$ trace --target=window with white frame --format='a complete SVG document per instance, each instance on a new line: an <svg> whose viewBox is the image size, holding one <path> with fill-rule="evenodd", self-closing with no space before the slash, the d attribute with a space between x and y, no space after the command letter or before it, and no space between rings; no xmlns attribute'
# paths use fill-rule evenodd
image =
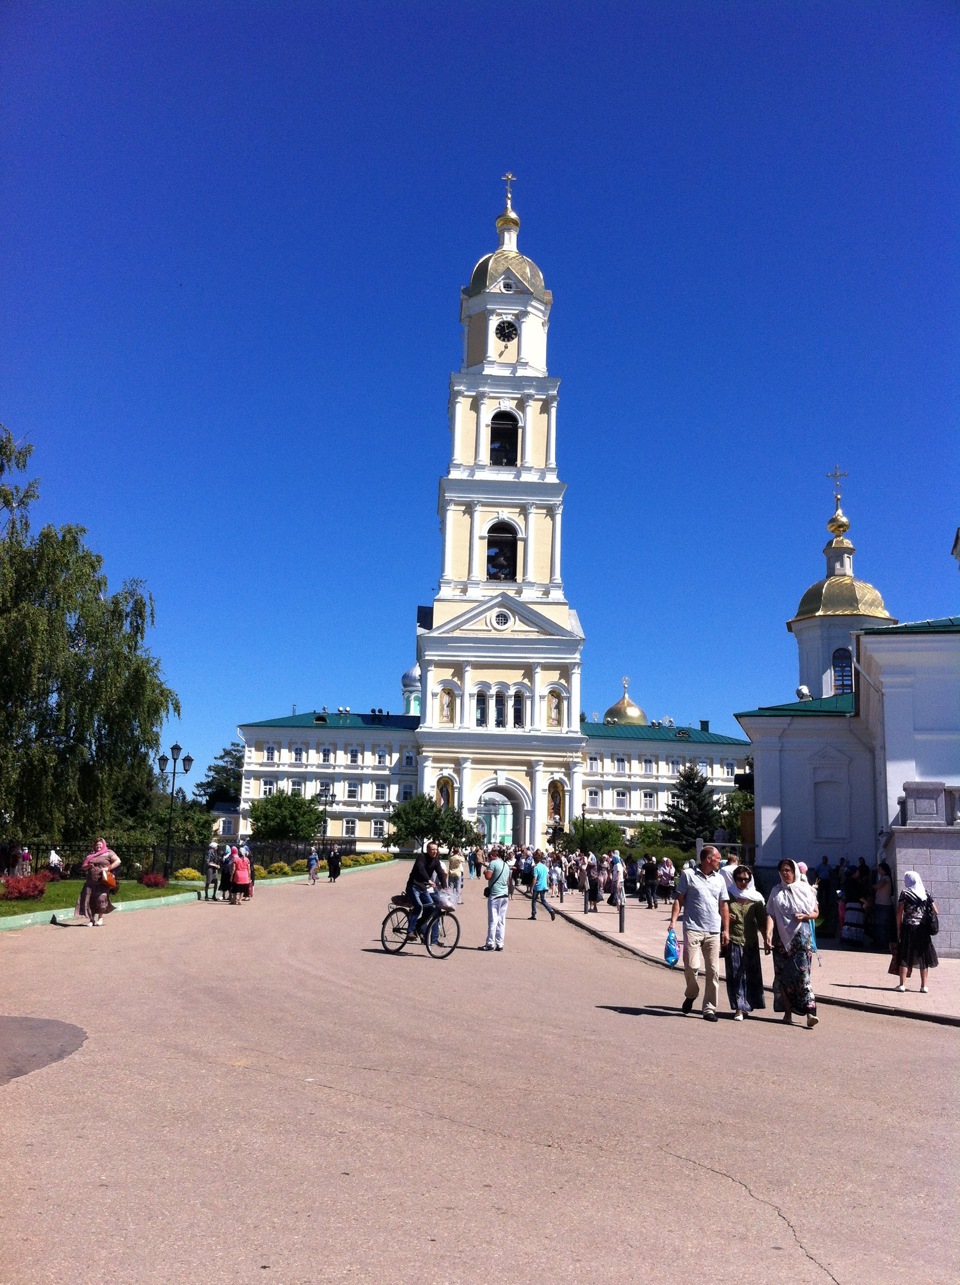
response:
<svg viewBox="0 0 960 1285"><path fill-rule="evenodd" d="M645 758L643 761L643 773L646 775L650 775L654 774L654 760L651 758Z"/></svg>
<svg viewBox="0 0 960 1285"><path fill-rule="evenodd" d="M261 784L261 793L262 797L270 797L274 795L275 789L275 783L271 780L264 780Z"/></svg>
<svg viewBox="0 0 960 1285"><path fill-rule="evenodd" d="M376 761L378 766L383 766L387 764L387 755L386 751L381 749L376 752Z"/></svg>
<svg viewBox="0 0 960 1285"><path fill-rule="evenodd" d="M488 709L488 700L486 692L478 692L476 696L475 708L476 710L475 722L477 727L484 727L487 725Z"/></svg>
<svg viewBox="0 0 960 1285"><path fill-rule="evenodd" d="M360 757L358 749L350 749L348 755L348 760L350 765L358 765Z"/></svg>
<svg viewBox="0 0 960 1285"><path fill-rule="evenodd" d="M520 692L515 692L513 696L513 726L521 729L524 725L524 695Z"/></svg>
<svg viewBox="0 0 960 1285"><path fill-rule="evenodd" d="M596 772L600 770L599 758L594 755L588 756L588 770L592 772Z"/></svg>
<svg viewBox="0 0 960 1285"><path fill-rule="evenodd" d="M344 821L344 836L348 838L355 838L357 831L357 823L355 818L346 818Z"/></svg>
<svg viewBox="0 0 960 1285"><path fill-rule="evenodd" d="M649 811L655 809L655 795L653 791L649 790L645 790L642 797L643 801L643 809Z"/></svg>
<svg viewBox="0 0 960 1285"><path fill-rule="evenodd" d="M615 760L615 771L620 774L625 774L627 770L627 761L625 757L621 756L617 756Z"/></svg>
<svg viewBox="0 0 960 1285"><path fill-rule="evenodd" d="M703 758L697 759L697 769L701 774L708 776L710 771L708 759Z"/></svg>
<svg viewBox="0 0 960 1285"><path fill-rule="evenodd" d="M302 764L304 759L304 752L302 747L295 747L293 751L293 760L295 764Z"/></svg>
<svg viewBox="0 0 960 1285"><path fill-rule="evenodd" d="M680 795L675 792L671 792L668 800L670 805L675 805L680 803Z"/></svg>
<svg viewBox="0 0 960 1285"><path fill-rule="evenodd" d="M615 792L615 808L626 808L628 795L626 789L617 789Z"/></svg>
<svg viewBox="0 0 960 1285"><path fill-rule="evenodd" d="M385 836L385 821L382 819L375 819L372 823L372 838L382 840Z"/></svg>
<svg viewBox="0 0 960 1285"><path fill-rule="evenodd" d="M276 754L275 747L271 746L266 746L265 753L265 758L266 762L271 763L275 762Z"/></svg>
<svg viewBox="0 0 960 1285"><path fill-rule="evenodd" d="M233 835L234 831L234 824L232 819L228 818L222 819L221 832L223 836Z"/></svg>
<svg viewBox="0 0 960 1285"><path fill-rule="evenodd" d="M360 796L360 791L359 784L354 781L349 781L346 786L346 798L353 801L358 800Z"/></svg>
<svg viewBox="0 0 960 1285"><path fill-rule="evenodd" d="M587 803L589 808L598 808L600 804L600 791L597 789L589 789L587 792Z"/></svg>
<svg viewBox="0 0 960 1285"><path fill-rule="evenodd" d="M735 763L731 761L726 761L724 764L724 776L731 779L735 776Z"/></svg>
<svg viewBox="0 0 960 1285"><path fill-rule="evenodd" d="M495 693L495 726L498 728L505 728L507 724L506 719L506 695L502 692Z"/></svg>
<svg viewBox="0 0 960 1285"><path fill-rule="evenodd" d="M680 758L671 758L669 761L669 770L671 774L676 775L681 771L682 765Z"/></svg>
<svg viewBox="0 0 960 1285"><path fill-rule="evenodd" d="M414 755L412 752L406 752L404 756L404 768L412 768L415 766Z"/></svg>
<svg viewBox="0 0 960 1285"><path fill-rule="evenodd" d="M302 797L304 793L304 783L300 780L294 780L291 784L291 795L295 796Z"/></svg>
<svg viewBox="0 0 960 1285"><path fill-rule="evenodd" d="M321 750L321 762L324 764L331 764L331 751L328 747Z"/></svg>
<svg viewBox="0 0 960 1285"><path fill-rule="evenodd" d="M375 785L375 800L379 802L385 802L387 799L387 784L384 782L377 782Z"/></svg>
<svg viewBox="0 0 960 1285"><path fill-rule="evenodd" d="M411 800L414 795L414 788L412 784L404 784L401 789L401 801L405 802Z"/></svg>

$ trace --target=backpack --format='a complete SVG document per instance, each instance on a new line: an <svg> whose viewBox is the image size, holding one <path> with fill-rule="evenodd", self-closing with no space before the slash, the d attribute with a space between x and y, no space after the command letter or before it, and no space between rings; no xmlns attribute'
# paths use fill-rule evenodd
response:
<svg viewBox="0 0 960 1285"><path fill-rule="evenodd" d="M936 936L939 931L939 919L932 897L928 896L926 903L925 921L928 932L931 937Z"/></svg>

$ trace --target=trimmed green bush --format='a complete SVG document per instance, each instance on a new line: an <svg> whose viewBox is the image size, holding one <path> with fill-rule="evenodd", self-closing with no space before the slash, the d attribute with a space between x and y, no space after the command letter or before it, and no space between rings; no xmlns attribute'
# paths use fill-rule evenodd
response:
<svg viewBox="0 0 960 1285"><path fill-rule="evenodd" d="M267 869L267 877L281 877L290 876L292 872L290 866L284 862L281 861L272 863Z"/></svg>
<svg viewBox="0 0 960 1285"><path fill-rule="evenodd" d="M192 868L186 867L174 872L173 878L181 881L202 882L204 877L200 872Z"/></svg>
<svg viewBox="0 0 960 1285"><path fill-rule="evenodd" d="M255 864L253 868L254 878L258 880L267 878L267 870L261 865Z"/></svg>
<svg viewBox="0 0 960 1285"><path fill-rule="evenodd" d="M302 858L295 861L291 867L293 874L299 874L306 873L308 869L308 864L307 860Z"/></svg>

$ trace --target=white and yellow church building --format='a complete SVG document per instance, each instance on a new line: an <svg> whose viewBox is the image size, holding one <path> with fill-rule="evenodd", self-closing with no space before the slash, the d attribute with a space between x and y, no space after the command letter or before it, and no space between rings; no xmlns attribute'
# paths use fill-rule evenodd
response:
<svg viewBox="0 0 960 1285"><path fill-rule="evenodd" d="M745 771L748 742L698 728L651 722L626 693L596 722L581 717L582 627L565 594L562 573L562 520L565 486L558 476L558 380L547 371L547 342L552 296L537 265L517 249L520 219L513 208L508 180L506 206L496 222L498 249L480 259L461 295L464 364L449 382L450 462L438 489L443 548L438 594L417 612L416 664L402 676L403 715L338 708L240 724L245 753L239 833L249 834L251 803L278 790L318 797L328 808L329 836L354 841L359 849L380 847L394 806L422 791L479 823L490 841L544 845L554 826L583 815L616 821L626 834L640 822L662 818L682 767L696 764L720 793L734 789L734 775Z"/></svg>

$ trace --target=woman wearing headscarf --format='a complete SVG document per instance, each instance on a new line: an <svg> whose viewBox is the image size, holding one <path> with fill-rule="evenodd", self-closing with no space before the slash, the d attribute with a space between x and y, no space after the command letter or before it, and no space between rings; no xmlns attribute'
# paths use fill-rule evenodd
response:
<svg viewBox="0 0 960 1285"><path fill-rule="evenodd" d="M234 846L231 850L232 861L231 876L231 891L230 902L234 905L240 904L241 899L248 898L251 875L250 860Z"/></svg>
<svg viewBox="0 0 960 1285"><path fill-rule="evenodd" d="M799 871L794 860L784 859L778 865L780 880L768 897L765 937L765 952L773 952L774 972L774 1010L784 1014L783 1021L789 1025L795 1012L806 1015L809 1029L817 1024L816 1002L810 979L812 952L811 924L819 913L815 892Z"/></svg>
<svg viewBox="0 0 960 1285"><path fill-rule="evenodd" d="M760 943L764 939L766 920L763 895L755 888L749 867L738 865L732 873L730 884L729 917L729 944L725 967L725 976L728 999L737 1021L744 1020L745 1015L756 1009L766 1008L761 967Z"/></svg>
<svg viewBox="0 0 960 1285"><path fill-rule="evenodd" d="M106 844L105 839L101 838L96 841L95 850L85 857L81 869L86 871L86 880L81 891L74 913L74 918L86 918L91 926L102 926L104 914L110 913L115 909L110 900L109 892L116 888L117 882L113 873L121 864L118 856Z"/></svg>
<svg viewBox="0 0 960 1285"><path fill-rule="evenodd" d="M899 897L897 909L897 938L896 965L899 971L899 984L894 988L898 991L905 991L905 979L911 975L914 967L919 967L921 980L920 993L928 993L928 970L938 966L938 960L929 929L929 910L937 911L936 905L926 891L920 875L912 871L904 873L903 890Z"/></svg>

